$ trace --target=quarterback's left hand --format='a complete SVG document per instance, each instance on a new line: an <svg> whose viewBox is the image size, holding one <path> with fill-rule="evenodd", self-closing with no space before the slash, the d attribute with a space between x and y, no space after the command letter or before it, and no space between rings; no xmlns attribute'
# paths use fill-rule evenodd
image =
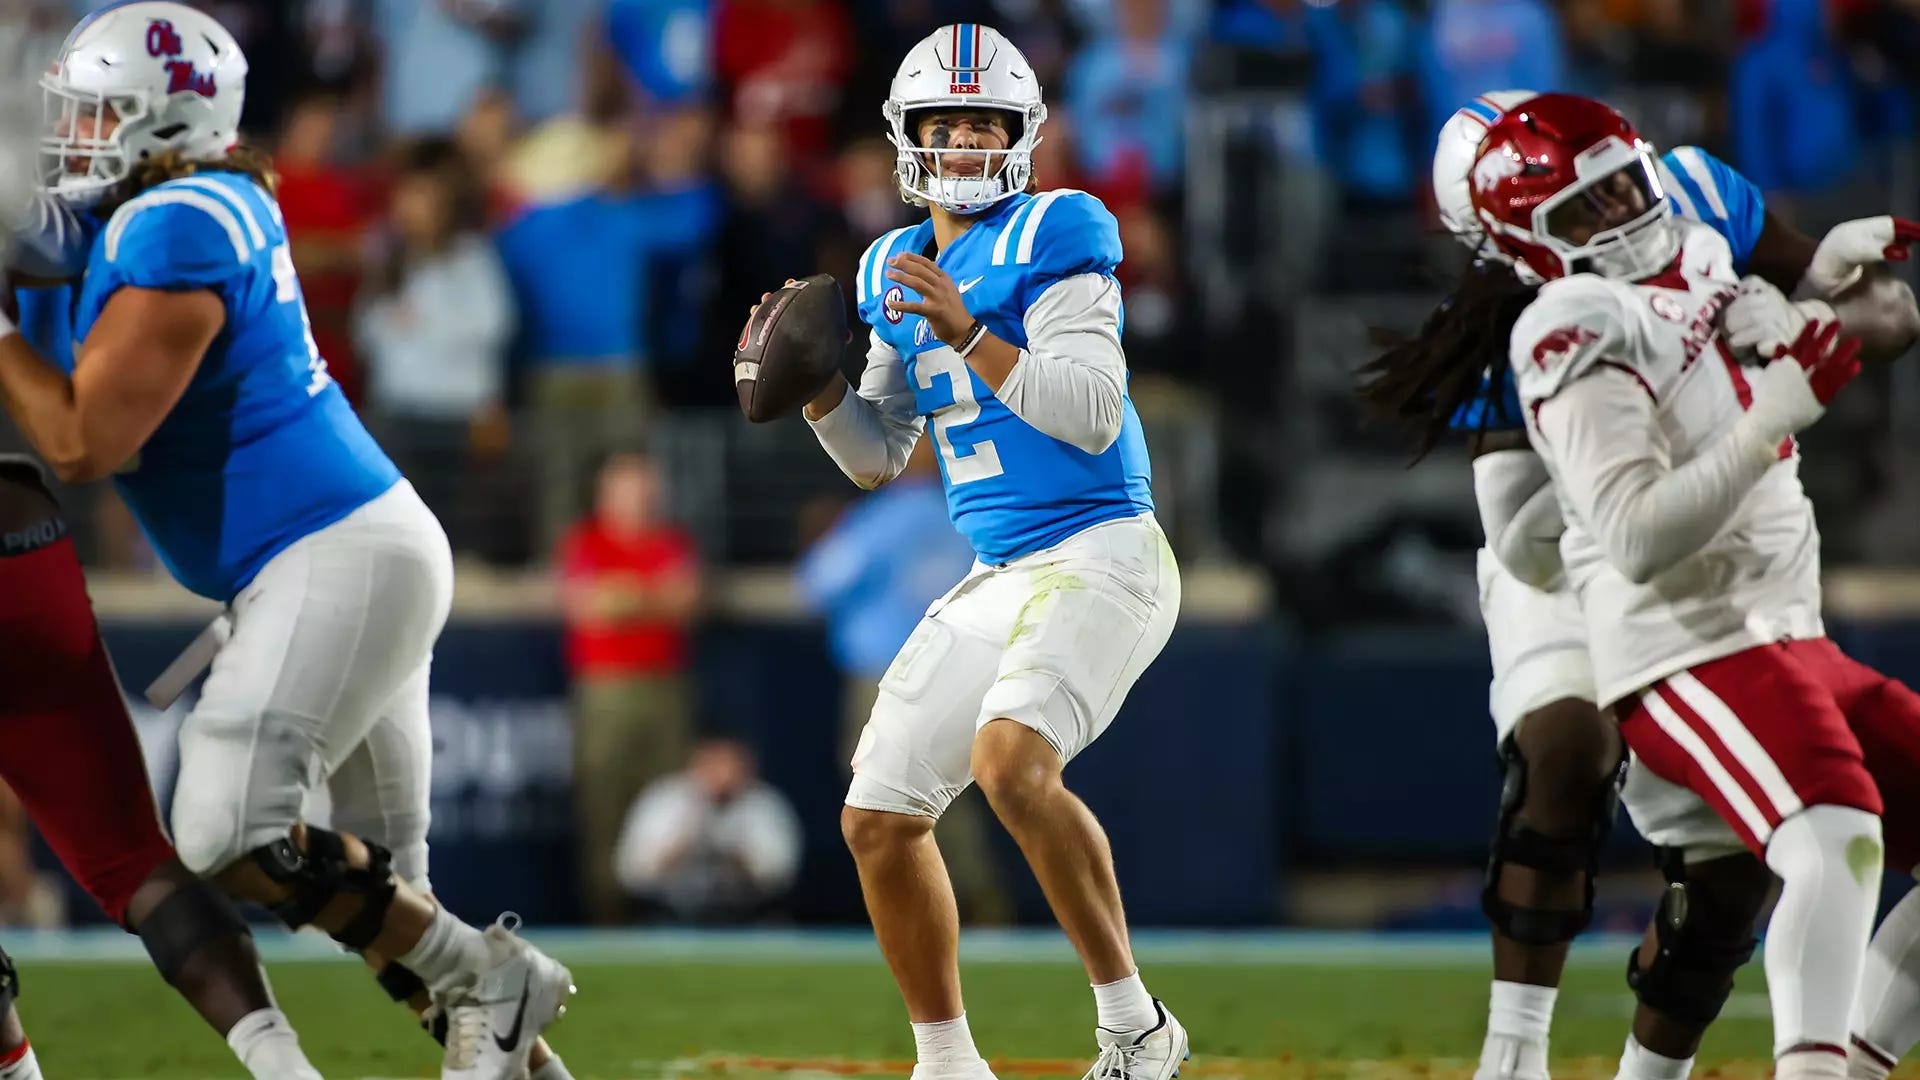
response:
<svg viewBox="0 0 1920 1080"><path fill-rule="evenodd" d="M893 310L925 317L934 336L950 346L957 346L973 325L974 317L966 308L963 297L951 277L933 261L917 254L904 253L889 259L888 279L919 292L923 299L919 301L900 301L892 304Z"/></svg>
<svg viewBox="0 0 1920 1080"><path fill-rule="evenodd" d="M1793 304L1776 287L1759 277L1750 275L1742 280L1735 298L1725 310L1722 320L1727 342L1739 358L1757 357L1763 362L1774 357L1793 342L1809 319L1832 322L1834 315L1831 306L1816 299Z"/></svg>

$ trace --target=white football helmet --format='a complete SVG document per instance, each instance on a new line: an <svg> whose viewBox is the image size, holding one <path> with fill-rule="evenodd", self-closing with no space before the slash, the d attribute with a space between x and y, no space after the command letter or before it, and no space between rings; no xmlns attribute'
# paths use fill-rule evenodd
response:
<svg viewBox="0 0 1920 1080"><path fill-rule="evenodd" d="M1457 240L1475 252L1476 257L1509 261L1487 238L1472 205L1468 179L1481 142L1488 131L1508 109L1538 95L1530 90L1499 90L1482 94L1456 112L1443 127L1438 137L1432 164L1432 183L1441 222Z"/></svg>
<svg viewBox="0 0 1920 1080"><path fill-rule="evenodd" d="M143 0L102 10L82 20L69 35L42 82L47 112L41 147L43 181L49 190L66 200L91 203L128 175L137 160L176 150L190 158L221 156L237 141L248 65L234 37L213 18L183 3ZM118 122L103 135L98 129L111 119Z"/></svg>
<svg viewBox="0 0 1920 1080"><path fill-rule="evenodd" d="M912 48L899 67L883 110L889 125L889 137L897 149L896 176L903 198L916 205L935 204L955 213L974 214L1026 189L1032 174L1031 153L1040 140L1039 129L1047 114L1037 78L1021 52L997 30L980 24L956 24L939 28ZM1000 110L1008 114L1009 148L989 155L987 171L981 176L948 175L942 163L949 155L981 153L970 148L925 148L918 146L915 117L921 110L954 107Z"/></svg>

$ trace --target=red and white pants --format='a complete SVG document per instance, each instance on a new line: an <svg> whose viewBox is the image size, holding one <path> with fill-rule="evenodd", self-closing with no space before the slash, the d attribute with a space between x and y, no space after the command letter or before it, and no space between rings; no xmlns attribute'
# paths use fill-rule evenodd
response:
<svg viewBox="0 0 1920 1080"><path fill-rule="evenodd" d="M1762 854L1776 826L1809 805L1842 805L1883 816L1889 864L1904 871L1920 864L1920 694L1847 656L1827 638L1768 644L1708 662L1664 679L1617 706L1623 736L1642 765L1658 777L1687 790L1711 807L1751 851Z"/></svg>

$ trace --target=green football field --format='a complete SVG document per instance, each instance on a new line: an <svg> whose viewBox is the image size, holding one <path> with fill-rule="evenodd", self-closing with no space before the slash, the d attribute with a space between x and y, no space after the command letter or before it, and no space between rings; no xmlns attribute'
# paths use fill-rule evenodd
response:
<svg viewBox="0 0 1920 1080"><path fill-rule="evenodd" d="M906 1075L912 1043L893 987L866 937L850 933L822 935L556 934L535 938L572 966L581 992L551 1036L573 1072L584 1078ZM1175 1009L1191 1031L1195 1057L1186 1076L1197 1078L1469 1077L1484 1021L1484 947L1470 938L1362 938L1283 935L1144 935L1138 949L1149 986ZM23 968L22 1014L50 1079L244 1076L219 1040L116 941L8 940ZM966 981L971 1028L1001 1077L1078 1076L1091 1061L1092 1004L1082 974L1050 935L970 935ZM267 944L275 986L316 1064L332 1077L437 1077L437 1050L351 961L324 956L319 943L279 937ZM1610 1076L1632 1003L1619 978L1621 943L1604 941L1581 951L1560 1002L1554 1044L1557 1080ZM1712 1034L1695 1076L1763 1077L1769 1025L1756 969Z"/></svg>

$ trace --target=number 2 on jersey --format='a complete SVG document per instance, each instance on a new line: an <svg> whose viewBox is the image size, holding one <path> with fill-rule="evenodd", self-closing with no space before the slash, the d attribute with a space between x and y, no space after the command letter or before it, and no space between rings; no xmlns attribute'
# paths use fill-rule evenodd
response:
<svg viewBox="0 0 1920 1080"><path fill-rule="evenodd" d="M310 318L300 292L297 276L289 244L283 243L273 248L271 255L271 268L276 287L276 302L296 304L308 350L307 367L310 377L306 390L310 397L318 394L333 381L313 335Z"/></svg>
<svg viewBox="0 0 1920 1080"><path fill-rule="evenodd" d="M928 420L944 463L949 483L956 486L1001 475L1004 471L993 440L982 440L972 444L966 457L957 453L951 437L953 432L979 419L980 407L974 394L969 370L964 360L950 348L942 346L919 354L915 359L916 376L922 390L933 388L935 376L948 374L954 401L950 404L935 411Z"/></svg>

